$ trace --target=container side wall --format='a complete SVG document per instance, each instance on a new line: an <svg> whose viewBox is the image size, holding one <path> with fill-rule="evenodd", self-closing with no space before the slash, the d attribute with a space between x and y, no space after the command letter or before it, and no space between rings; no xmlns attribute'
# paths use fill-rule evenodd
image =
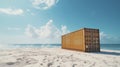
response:
<svg viewBox="0 0 120 67"><path fill-rule="evenodd" d="M71 49L77 50L84 51L84 45L83 34L83 30L79 30L79 31L74 32L70 34L71 36L70 41L71 39Z"/></svg>
<svg viewBox="0 0 120 67"><path fill-rule="evenodd" d="M65 38L65 43L66 47L64 48L70 49L71 47L71 34L67 34Z"/></svg>
<svg viewBox="0 0 120 67"><path fill-rule="evenodd" d="M86 44L85 37L85 30L84 29L82 30L83 36L83 51L86 51L86 45L85 42Z"/></svg>

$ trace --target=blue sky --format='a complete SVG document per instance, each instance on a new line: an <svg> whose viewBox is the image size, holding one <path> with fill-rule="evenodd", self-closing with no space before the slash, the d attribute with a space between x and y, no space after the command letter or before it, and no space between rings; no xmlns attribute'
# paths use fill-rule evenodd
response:
<svg viewBox="0 0 120 67"><path fill-rule="evenodd" d="M60 40L61 35L66 33L80 29L85 27L92 28L96 28L100 29L101 44L102 43L111 43L109 44L116 43L120 43L120 30L119 32L120 26L120 1L118 0L1 0L0 3L0 44L5 43L5 44L20 43L60 43L61 38Z"/></svg>

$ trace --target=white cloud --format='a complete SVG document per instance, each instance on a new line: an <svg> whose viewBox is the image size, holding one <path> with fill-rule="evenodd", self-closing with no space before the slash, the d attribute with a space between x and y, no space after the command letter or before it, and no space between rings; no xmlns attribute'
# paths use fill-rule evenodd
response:
<svg viewBox="0 0 120 67"><path fill-rule="evenodd" d="M61 29L59 29L53 24L53 20L49 20L47 23L39 28L37 28L29 24L27 26L25 30L25 34L29 37L33 38L37 38L41 40L41 42L51 43L52 41L52 44L54 40L54 43L58 43L59 42L60 44L61 36L62 35L68 33L69 31L67 28L67 26L63 26L62 24Z"/></svg>
<svg viewBox="0 0 120 67"><path fill-rule="evenodd" d="M8 27L8 30L14 30L19 31L20 29L21 28L13 27Z"/></svg>
<svg viewBox="0 0 120 67"><path fill-rule="evenodd" d="M108 37L107 36L107 34L103 33L105 32L100 32L100 38Z"/></svg>
<svg viewBox="0 0 120 67"><path fill-rule="evenodd" d="M35 32L36 28L29 24L28 24L26 29L25 30L25 34L29 37L35 37L36 33Z"/></svg>
<svg viewBox="0 0 120 67"><path fill-rule="evenodd" d="M56 4L59 0L33 0L32 4L35 8L40 9L45 9L45 10L49 8L50 8Z"/></svg>
<svg viewBox="0 0 120 67"><path fill-rule="evenodd" d="M100 32L100 39L101 43L113 44L117 44L120 43L120 37L111 35L109 34L103 33L105 32Z"/></svg>
<svg viewBox="0 0 120 67"><path fill-rule="evenodd" d="M65 34L69 32L69 30L67 30L67 26L63 25L62 24L61 31L62 29L62 34Z"/></svg>
<svg viewBox="0 0 120 67"><path fill-rule="evenodd" d="M2 13L12 15L21 15L25 12L21 9L17 9L5 8L0 8L0 13Z"/></svg>

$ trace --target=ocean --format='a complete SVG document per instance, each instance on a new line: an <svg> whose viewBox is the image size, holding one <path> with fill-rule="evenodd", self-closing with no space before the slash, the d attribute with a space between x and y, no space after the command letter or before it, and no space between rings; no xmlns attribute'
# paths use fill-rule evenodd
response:
<svg viewBox="0 0 120 67"><path fill-rule="evenodd" d="M56 48L56 47L60 48L61 46L61 44L10 44L3 47L0 47L0 49L3 48L1 49L8 48ZM120 44L101 44L100 47L102 49L112 50L116 50L120 51Z"/></svg>
<svg viewBox="0 0 120 67"><path fill-rule="evenodd" d="M112 50L119 50L120 52L120 44L101 44L100 47L101 45L101 49L105 49Z"/></svg>

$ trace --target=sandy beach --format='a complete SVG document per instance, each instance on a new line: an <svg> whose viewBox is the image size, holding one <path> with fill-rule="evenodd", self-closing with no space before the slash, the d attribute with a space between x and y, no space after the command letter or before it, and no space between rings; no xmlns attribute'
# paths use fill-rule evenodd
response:
<svg viewBox="0 0 120 67"><path fill-rule="evenodd" d="M101 50L100 54L98 51L98 53L94 52L95 53L89 53L77 51L67 50L59 48L23 48L19 49L14 49L4 50L0 50L0 67L120 67L120 51Z"/></svg>

